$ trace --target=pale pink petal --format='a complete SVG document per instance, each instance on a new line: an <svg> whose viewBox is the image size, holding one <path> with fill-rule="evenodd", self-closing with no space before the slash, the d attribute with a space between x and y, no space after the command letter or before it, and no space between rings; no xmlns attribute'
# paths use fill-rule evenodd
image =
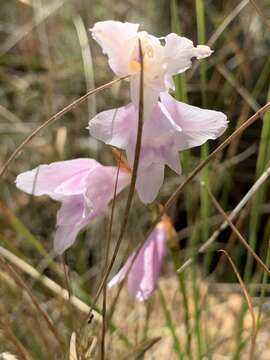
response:
<svg viewBox="0 0 270 360"><path fill-rule="evenodd" d="M96 217L101 215L113 197L117 171L117 167L107 166L103 166L94 160L90 159L77 159L73 160L53 163L49 165L41 165L35 169L19 175L16 181L18 188L35 195L42 195L46 194L54 199L62 202L62 205L57 214L57 229L55 239L55 250L59 253L61 253L71 246L80 230L86 226ZM117 194L130 182L130 175L120 169L118 181Z"/></svg>
<svg viewBox="0 0 270 360"><path fill-rule="evenodd" d="M162 153L162 157L165 161L166 164L174 171L178 174L180 175L182 171L180 162L178 149L176 145L174 143L170 145L172 146L165 146L161 149Z"/></svg>
<svg viewBox="0 0 270 360"><path fill-rule="evenodd" d="M161 93L161 101L170 113L175 122L182 128L182 132L177 135L177 146L179 150L182 150L201 145L210 139L215 139L221 135L226 129L228 124L226 115L221 112L211 110L203 109L180 102L177 101L167 93Z"/></svg>
<svg viewBox="0 0 270 360"><path fill-rule="evenodd" d="M90 213L87 217L84 217L85 206L84 201L84 195L77 195L66 198L62 205L57 214L57 227L54 240L54 248L57 253L61 254L71 246L73 245L79 232L94 219L98 215L94 211Z"/></svg>
<svg viewBox="0 0 270 360"><path fill-rule="evenodd" d="M112 20L107 21L97 22L91 30L93 38L96 40L101 47L103 51L108 56L110 68L119 76L124 76L130 74L130 61L132 57L134 50L134 46L138 46L137 45L136 37L139 26L138 24L128 23L129 22L124 23L117 21L110 21Z"/></svg>
<svg viewBox="0 0 270 360"><path fill-rule="evenodd" d="M147 300L153 291L160 274L161 267L165 254L165 250L166 230L164 225L161 222L153 231L145 243L143 247L137 257L133 265L128 278L128 290L131 296L135 297L137 300L142 301Z"/></svg>
<svg viewBox="0 0 270 360"><path fill-rule="evenodd" d="M109 281L108 286L110 288L111 288L117 285L123 281L127 274L130 268L135 255L135 253L133 253L128 259L124 265L114 277Z"/></svg>
<svg viewBox="0 0 270 360"><path fill-rule="evenodd" d="M110 288L120 283L128 275L128 290L130 295L140 301L148 299L154 289L159 276L162 264L165 254L166 228L161 221L152 232L140 250L136 257L136 252L133 252L125 264L115 276L111 280L108 285Z"/></svg>
<svg viewBox="0 0 270 360"><path fill-rule="evenodd" d="M88 188L85 194L66 197L63 202L61 207L57 214L57 229L54 244L55 250L60 254L73 244L79 232L90 223L93 219L102 214L113 197L117 170L117 167L103 166L99 164L89 175L89 176L86 180ZM118 178L117 194L127 186L130 180L130 175L120 170ZM90 203L90 210L89 208L88 200Z"/></svg>
<svg viewBox="0 0 270 360"><path fill-rule="evenodd" d="M212 52L208 46L200 45L194 48L193 42L189 39L178 35L174 33L166 35L165 40L166 44L164 49L165 53L165 58L167 63L167 67L166 71L168 75L174 75L185 71L190 68L192 64L191 60L194 56L195 58L200 59L210 56Z"/></svg>
<svg viewBox="0 0 270 360"><path fill-rule="evenodd" d="M135 108L131 103L129 105L115 109L110 110L99 113L94 118L90 120L89 125L90 134L97 139L102 141L107 144L115 146L119 148L124 148L128 144L130 136L133 130L136 125L136 112Z"/></svg>
<svg viewBox="0 0 270 360"><path fill-rule="evenodd" d="M197 59L203 59L210 56L213 52L213 50L211 50L208 46L204 45L197 45L195 52L195 55Z"/></svg>
<svg viewBox="0 0 270 360"><path fill-rule="evenodd" d="M80 232L81 228L75 225L67 225L65 226L61 226L57 227L54 239L54 250L57 254L61 255L66 250L73 245L79 232Z"/></svg>
<svg viewBox="0 0 270 360"><path fill-rule="evenodd" d="M109 166L102 166L89 176L88 183L88 188L85 195L92 201L94 212L101 212L107 207L108 203L112 200L114 192L116 178L117 176L117 168ZM119 170L119 173L117 187L117 194L123 190L130 182L130 174L124 171Z"/></svg>
<svg viewBox="0 0 270 360"><path fill-rule="evenodd" d="M154 163L145 168L139 166L137 179L136 184L136 189L140 198L143 203L150 203L154 201L157 196L160 189L163 183L164 179L164 164Z"/></svg>
<svg viewBox="0 0 270 360"><path fill-rule="evenodd" d="M60 226L73 225L80 222L83 216L84 208L84 201L83 196L79 195L75 195L77 196L71 196L66 199L65 199L57 213L57 226Z"/></svg>
<svg viewBox="0 0 270 360"><path fill-rule="evenodd" d="M175 123L170 114L162 104L158 103L154 108L151 116L144 124L143 128L141 152L140 160L140 164L144 169L153 163L168 164L174 171L180 172L180 168L178 150L174 144L174 140L181 131L181 128ZM126 147L128 161L131 166L133 165L136 135L137 131L135 131Z"/></svg>
<svg viewBox="0 0 270 360"><path fill-rule="evenodd" d="M144 96L143 105L143 120L148 121L151 116L154 106L157 104L160 92L166 91L166 87L164 81L164 77L159 77L155 80L144 81L144 85L143 92ZM139 110L140 87L140 74L132 76L130 80L130 94L132 102Z"/></svg>
<svg viewBox="0 0 270 360"><path fill-rule="evenodd" d="M16 181L16 186L23 191L37 196L42 195L48 195L55 199L61 199L62 196L67 195L75 194L80 192L84 186L84 178L98 163L92 159L75 159L73 160L55 162L48 165L41 165L34 169L23 173L17 176ZM62 185L66 182L66 188L67 192L65 192L65 186ZM59 192L56 192L58 188Z"/></svg>

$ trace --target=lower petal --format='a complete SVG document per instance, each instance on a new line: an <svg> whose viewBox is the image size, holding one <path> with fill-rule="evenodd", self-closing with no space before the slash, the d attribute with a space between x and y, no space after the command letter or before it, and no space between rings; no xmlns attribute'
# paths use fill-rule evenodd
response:
<svg viewBox="0 0 270 360"><path fill-rule="evenodd" d="M140 198L143 203L150 203L154 201L157 196L160 189L163 183L164 179L164 165L162 164L154 163L146 168L139 167L136 185L136 189Z"/></svg>
<svg viewBox="0 0 270 360"><path fill-rule="evenodd" d="M56 231L54 241L54 249L56 253L60 255L64 253L65 250L72 246L75 241L78 234L81 229L81 228L75 225L71 225L69 226L59 226Z"/></svg>

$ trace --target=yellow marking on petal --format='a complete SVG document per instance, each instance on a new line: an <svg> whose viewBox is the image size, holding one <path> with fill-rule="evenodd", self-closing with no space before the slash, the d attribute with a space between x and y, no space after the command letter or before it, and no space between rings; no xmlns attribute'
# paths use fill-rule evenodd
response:
<svg viewBox="0 0 270 360"><path fill-rule="evenodd" d="M132 70L137 71L139 71L141 67L141 66L140 62L139 62L135 60L131 60L130 62L130 66Z"/></svg>

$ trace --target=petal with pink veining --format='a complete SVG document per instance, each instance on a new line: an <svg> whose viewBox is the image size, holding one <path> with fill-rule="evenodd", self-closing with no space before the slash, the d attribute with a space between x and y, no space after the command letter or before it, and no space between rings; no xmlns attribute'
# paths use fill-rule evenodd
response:
<svg viewBox="0 0 270 360"><path fill-rule="evenodd" d="M174 33L169 33L165 38L165 47L164 49L167 66L166 73L169 75L173 75L184 72L192 66L192 62L191 59L195 57L195 58L200 59L205 58L211 55L213 51L207 46L203 45L199 45L196 47L194 47L193 42L189 39L178 35Z"/></svg>
<svg viewBox="0 0 270 360"><path fill-rule="evenodd" d="M47 164L41 165L30 171L19 174L16 179L16 186L21 190L30 194L38 196L43 195L48 195L55 199L61 199L62 196L76 194L80 192L84 186L84 178L98 163L92 159L80 158L82 159L77 159L65 161L55 162L48 165ZM62 185L63 186L62 190L58 192L57 189L60 190ZM65 182L67 184L65 192Z"/></svg>
<svg viewBox="0 0 270 360"><path fill-rule="evenodd" d="M178 134L176 143L179 150L183 150L204 144L208 139L215 139L223 134L228 125L227 118L225 114L221 112L205 109L189 105L175 100L172 96L167 93L161 93L161 100L162 103L170 113L175 122L182 128L182 132Z"/></svg>
<svg viewBox="0 0 270 360"><path fill-rule="evenodd" d="M164 164L153 163L146 168L139 167L138 171L138 175L136 183L136 189L140 198L143 203L150 203L154 201L157 196L162 185L164 180Z"/></svg>
<svg viewBox="0 0 270 360"><path fill-rule="evenodd" d="M89 121L89 130L91 135L97 139L102 141L107 144L115 146L119 148L124 148L128 143L131 135L136 127L137 112L136 111L134 105L130 104L129 105L115 109L113 109L99 113L94 118Z"/></svg>
<svg viewBox="0 0 270 360"><path fill-rule="evenodd" d="M164 224L161 221L152 232L136 256L136 252L132 253L125 264L115 276L111 280L108 285L110 288L120 283L127 275L128 279L128 291L130 295L140 301L148 299L154 289L159 276L165 253L166 229Z"/></svg>

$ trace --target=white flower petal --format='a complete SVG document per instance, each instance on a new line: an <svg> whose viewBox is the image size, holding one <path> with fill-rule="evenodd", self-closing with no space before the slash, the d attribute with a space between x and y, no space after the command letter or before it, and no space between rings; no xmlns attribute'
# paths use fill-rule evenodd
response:
<svg viewBox="0 0 270 360"><path fill-rule="evenodd" d="M91 30L93 38L96 40L101 47L104 53L108 56L109 60L109 64L112 70L119 76L124 76L130 74L130 61L132 57L134 50L134 46L137 46L137 41L136 41L139 24L127 23L129 22L124 23L117 21L111 21L107 21L97 22Z"/></svg>
<svg viewBox="0 0 270 360"><path fill-rule="evenodd" d="M166 36L165 40L166 42L164 52L165 50L165 57L167 65L166 72L170 75L174 75L185 71L190 68L192 64L191 60L194 56L195 58L200 59L210 56L212 52L208 46L200 45L198 47L194 47L193 43L190 39L183 37L179 36L175 33L171 33Z"/></svg>

